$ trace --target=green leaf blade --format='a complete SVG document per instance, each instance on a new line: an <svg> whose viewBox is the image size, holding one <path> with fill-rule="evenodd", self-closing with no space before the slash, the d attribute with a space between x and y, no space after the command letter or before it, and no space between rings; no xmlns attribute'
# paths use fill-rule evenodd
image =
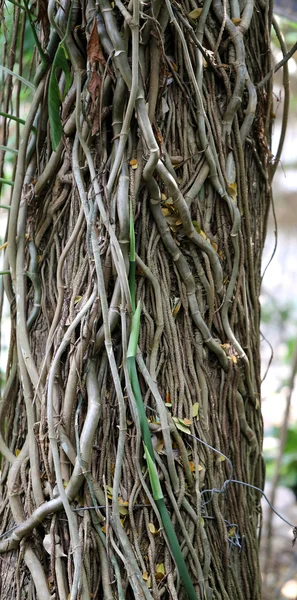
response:
<svg viewBox="0 0 297 600"><path fill-rule="evenodd" d="M48 103L48 107L50 127L50 132L53 150L56 151L62 137L63 130L60 115L61 101L65 96L71 85L72 79L68 64L65 50L63 46L59 44L53 63L49 82ZM65 76L65 84L63 98L61 98L58 79L57 80L56 69L61 69Z"/></svg>

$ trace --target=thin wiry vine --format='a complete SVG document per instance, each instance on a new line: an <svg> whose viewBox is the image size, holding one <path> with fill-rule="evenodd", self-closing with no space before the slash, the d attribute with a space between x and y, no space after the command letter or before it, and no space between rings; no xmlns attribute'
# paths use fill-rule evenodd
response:
<svg viewBox="0 0 297 600"><path fill-rule="evenodd" d="M260 266L269 205L271 82L256 89L271 68L269 51L271 11L265 2L208 0L198 5L193 0L148 2L41 0L35 5L12 3L13 31L5 29L6 6L0 6L5 41L2 64L0 176L3 193L11 189L3 271L2 308L4 296L9 302L11 330L6 373L0 408L1 500L0 552L4 559L0 589L3 598L81 599L145 598L260 599L258 540L261 521L260 499L263 480L259 353L259 318ZM134 308L140 300L141 311L138 346L133 349L133 375L126 360ZM37 41L27 78L23 76L24 35L32 28ZM143 413L148 422L152 451L143 446ZM6 177L6 148L15 149L11 177ZM22 93L27 80L31 103L24 120ZM162 487L162 503L153 482L157 474ZM135 257L131 234L131 213L135 232ZM131 295L134 267L136 299ZM175 546L169 536L174 526ZM135 399L136 380L141 388Z"/></svg>

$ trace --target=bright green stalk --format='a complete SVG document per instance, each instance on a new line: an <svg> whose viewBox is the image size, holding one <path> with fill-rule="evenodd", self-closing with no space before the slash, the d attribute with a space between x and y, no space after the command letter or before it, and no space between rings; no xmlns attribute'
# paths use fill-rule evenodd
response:
<svg viewBox="0 0 297 600"><path fill-rule="evenodd" d="M21 76L19 74L12 71L6 67L2 65L0 65L0 72L1 70L4 72L16 78L26 85L28 87L35 91L35 87L32 83Z"/></svg>
<svg viewBox="0 0 297 600"><path fill-rule="evenodd" d="M1 111L0 112L0 116L2 116L7 118L11 120L13 120L23 125L25 124L25 120L22 119L14 116L8 113Z"/></svg>
<svg viewBox="0 0 297 600"><path fill-rule="evenodd" d="M14 182L10 180L8 180L4 178L0 178L0 183L6 184L12 186L14 185Z"/></svg>
<svg viewBox="0 0 297 600"><path fill-rule="evenodd" d="M164 498L161 487L155 462L155 458L151 456L149 451L145 444L144 445L145 453L153 496L159 511L164 528L167 536L171 551L176 563L180 577L183 583L189 599L192 600L197 600L197 596L185 562L181 550L177 537L164 501Z"/></svg>
<svg viewBox="0 0 297 600"><path fill-rule="evenodd" d="M16 155L18 154L18 150L16 149L11 148L0 144L0 150L4 151L5 152L9 152Z"/></svg>
<svg viewBox="0 0 297 600"><path fill-rule="evenodd" d="M134 313L132 319L131 331L129 341L127 354L127 358L133 357L135 359L136 357L137 347L139 335L140 323L141 307L141 303L139 300L136 311L134 309Z"/></svg>
<svg viewBox="0 0 297 600"><path fill-rule="evenodd" d="M159 511L170 546L171 551L176 563L180 577L183 583L185 589L188 596L189 600L197 600L197 595L190 576L183 556L181 550L177 537L168 512L164 500L164 496L160 499L155 499L156 504Z"/></svg>
<svg viewBox="0 0 297 600"><path fill-rule="evenodd" d="M135 248L135 235L133 215L132 203L130 199L130 259L129 280L129 284L131 296L131 300L133 313L135 312L135 275L136 271Z"/></svg>
<svg viewBox="0 0 297 600"><path fill-rule="evenodd" d="M140 301L133 316L130 336L127 354L127 366L138 413L150 480L153 495L160 513L163 525L167 536L171 551L177 566L179 574L186 590L189 600L197 600L197 596L190 576L182 554L180 546L168 512L165 504L163 494L158 475L148 423L140 389L136 365L136 354L139 334L141 307Z"/></svg>

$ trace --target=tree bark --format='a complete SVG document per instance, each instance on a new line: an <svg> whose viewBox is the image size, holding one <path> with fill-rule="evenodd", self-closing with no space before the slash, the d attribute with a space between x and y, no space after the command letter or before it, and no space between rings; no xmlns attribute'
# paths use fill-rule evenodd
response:
<svg viewBox="0 0 297 600"><path fill-rule="evenodd" d="M40 3L35 27L45 59L37 62L31 108L25 125L17 123L21 138L16 159L4 263L3 290L10 304L11 333L5 383L0 406L1 495L0 598L87 598L260 599L261 591L258 552L261 525L260 490L264 482L260 389L259 308L261 258L271 194L270 185L271 81L257 90L257 85L270 69L270 9L264 2L205 2L199 8L194 2L112 2ZM19 91L11 86L11 74L4 75L12 106L19 103ZM6 143L15 123L4 116ZM133 337L137 329L135 306L140 302L139 339ZM22 27L19 11L15 8L15 27ZM21 65L22 40L17 53Z"/></svg>

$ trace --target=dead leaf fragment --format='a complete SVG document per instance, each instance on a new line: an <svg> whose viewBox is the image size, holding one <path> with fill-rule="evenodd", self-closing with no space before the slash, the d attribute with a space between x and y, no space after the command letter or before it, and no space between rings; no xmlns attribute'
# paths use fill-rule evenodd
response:
<svg viewBox="0 0 297 600"><path fill-rule="evenodd" d="M155 527L153 523L148 523L148 525L150 532L154 535L158 534L158 530Z"/></svg>
<svg viewBox="0 0 297 600"><path fill-rule="evenodd" d="M188 15L188 17L194 20L198 19L200 16L202 12L202 8L195 8L195 9L191 11Z"/></svg>
<svg viewBox="0 0 297 600"><path fill-rule="evenodd" d="M63 550L60 544L60 537L57 535L55 535L55 557L58 558L62 557L66 557L66 555L63 551ZM43 545L46 551L51 555L52 543L51 534L46 534L43 540Z"/></svg>
<svg viewBox="0 0 297 600"><path fill-rule="evenodd" d="M129 163L133 170L137 169L138 165L138 163L137 159L131 159L129 162Z"/></svg>
<svg viewBox="0 0 297 600"><path fill-rule="evenodd" d="M98 32L97 27L97 22L95 17L94 19L90 34L87 44L87 56L91 66L94 62L98 62L106 66L106 63L100 44Z"/></svg>

